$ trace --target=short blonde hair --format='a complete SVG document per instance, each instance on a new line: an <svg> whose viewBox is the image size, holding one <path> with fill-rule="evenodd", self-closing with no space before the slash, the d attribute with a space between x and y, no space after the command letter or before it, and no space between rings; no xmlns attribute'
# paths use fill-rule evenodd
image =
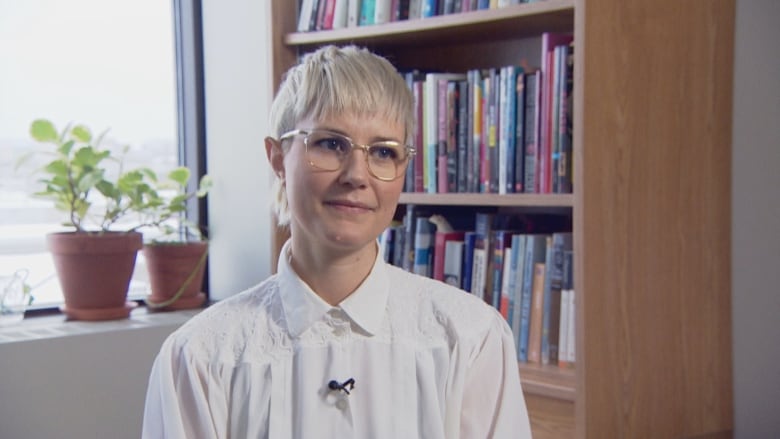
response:
<svg viewBox="0 0 780 439"><path fill-rule="evenodd" d="M294 129L299 121L309 118L319 119L336 114L352 113L358 116L381 116L403 124L405 128L405 142L411 145L415 127L413 96L405 80L388 60L365 49L354 46L340 47L329 45L303 56L299 63L286 72L272 105L270 113L271 136L277 139L285 133ZM272 200L278 223L283 226L289 223L289 210L285 188L282 181L276 176L273 189L275 196Z"/></svg>

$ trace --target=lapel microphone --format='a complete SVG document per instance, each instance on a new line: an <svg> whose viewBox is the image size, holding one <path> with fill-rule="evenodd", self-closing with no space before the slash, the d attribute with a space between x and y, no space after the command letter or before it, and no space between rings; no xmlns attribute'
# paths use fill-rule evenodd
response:
<svg viewBox="0 0 780 439"><path fill-rule="evenodd" d="M349 379L342 383L335 380L331 380L328 384L328 388L333 391L342 391L349 396L350 390L354 389L355 381L353 378L349 378Z"/></svg>

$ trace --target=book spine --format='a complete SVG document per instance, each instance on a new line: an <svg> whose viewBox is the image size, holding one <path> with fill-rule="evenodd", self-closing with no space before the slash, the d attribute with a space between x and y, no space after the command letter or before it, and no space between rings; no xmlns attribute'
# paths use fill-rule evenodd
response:
<svg viewBox="0 0 780 439"><path fill-rule="evenodd" d="M510 309L508 321L514 337L517 352L519 353L520 328L520 324L522 309L522 303L521 290L523 282L523 268L524 264L526 236L523 234L514 234L512 238L512 278L510 284L511 293L510 298ZM519 354L517 360L520 361Z"/></svg>
<svg viewBox="0 0 780 439"><path fill-rule="evenodd" d="M532 293L531 310L529 327L528 358L528 363L541 364L541 341L543 302L543 287L545 280L545 263L541 262L534 264L533 272Z"/></svg>
<svg viewBox="0 0 780 439"><path fill-rule="evenodd" d="M564 75L562 82L561 101L561 120L559 121L560 141L560 153L558 171L559 182L558 187L560 193L572 193L573 189L573 177L572 173L573 155L573 101L572 96L573 90L574 46L569 44L566 48Z"/></svg>
<svg viewBox="0 0 780 439"><path fill-rule="evenodd" d="M450 240L445 242L445 252L443 274L444 282L461 289L464 240Z"/></svg>
<svg viewBox="0 0 780 439"><path fill-rule="evenodd" d="M359 26L374 25L375 12L376 0L361 0L360 12L359 21Z"/></svg>
<svg viewBox="0 0 780 439"><path fill-rule="evenodd" d="M437 93L436 95L437 99L436 109L437 119L436 128L437 158L437 179L438 177L437 188L439 193L445 193L449 192L448 173L448 151L449 147L447 143L448 135L447 121L448 113L448 101L447 97L448 79L439 79L436 81Z"/></svg>
<svg viewBox="0 0 780 439"><path fill-rule="evenodd" d="M416 220L416 227L414 243L414 256L415 254L413 269L414 273L428 277L432 276L432 262L435 227L426 217L418 217Z"/></svg>
<svg viewBox="0 0 780 439"><path fill-rule="evenodd" d="M457 192L459 175L458 174L458 103L459 99L458 90L458 80L447 81L446 92L446 116L445 120L446 124L447 163L446 169L447 173L447 192Z"/></svg>
<svg viewBox="0 0 780 439"><path fill-rule="evenodd" d="M538 147L539 123L541 92L540 81L541 83L541 72L537 70L531 74L525 75L526 80L525 84L526 98L524 111L525 127L524 139L525 137L524 190L525 193L538 193L538 181L536 171L536 160Z"/></svg>
<svg viewBox="0 0 780 439"><path fill-rule="evenodd" d="M374 15L374 19L373 24L381 24L391 22L392 0L375 0Z"/></svg>
<svg viewBox="0 0 780 439"><path fill-rule="evenodd" d="M361 6L361 0L348 0L347 9L347 27L356 27L359 25Z"/></svg>
<svg viewBox="0 0 780 439"><path fill-rule="evenodd" d="M515 130L514 134L515 144L513 149L515 150L514 188L514 192L519 193L524 192L524 166L525 158L524 154L525 148L524 137L525 124L524 113L525 97L525 74L520 70L517 74L515 80L515 125Z"/></svg>
<svg viewBox="0 0 780 439"><path fill-rule="evenodd" d="M464 240L463 259L461 288L468 292L472 292L472 284L473 262L474 249L476 240L476 231L467 231L464 236Z"/></svg>
<svg viewBox="0 0 780 439"><path fill-rule="evenodd" d="M552 278L551 273L553 269L553 236L548 236L546 240L545 273L543 288L541 338L541 344L540 348L541 356L541 364L545 365L550 364L550 345L551 327L553 324L553 309L551 282ZM556 319L555 325L559 324ZM558 302L556 306L560 307Z"/></svg>
<svg viewBox="0 0 780 439"><path fill-rule="evenodd" d="M457 142L458 157L457 162L457 192L463 193L468 191L469 184L468 171L469 158L468 115L469 107L468 103L469 99L468 80L462 80L457 83L458 87L458 108L457 131L458 131Z"/></svg>

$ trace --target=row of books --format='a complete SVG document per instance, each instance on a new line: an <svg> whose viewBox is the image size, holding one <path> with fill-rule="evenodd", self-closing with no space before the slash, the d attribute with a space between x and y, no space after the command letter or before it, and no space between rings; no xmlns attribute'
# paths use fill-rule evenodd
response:
<svg viewBox="0 0 780 439"><path fill-rule="evenodd" d="M406 73L407 82L414 95L418 122L413 142L418 152L409 165L404 188L406 192L444 193L449 192L490 193L572 193L572 130L573 40L571 34L548 33L542 35L543 67L525 68L513 65L486 69L473 69L465 73L415 72Z"/></svg>
<svg viewBox="0 0 780 439"><path fill-rule="evenodd" d="M431 17L439 15L443 15L487 9L494 9L522 3L531 3L538 0L300 0L299 4L298 27L299 32L327 30L349 27L382 24L390 22Z"/></svg>
<svg viewBox="0 0 780 439"><path fill-rule="evenodd" d="M491 212L475 212L471 222L459 218L446 217L409 205L404 221L387 228L380 239L384 260L410 271L448 283L472 293L496 308L506 319L514 334L519 361L544 365L573 366L575 328L574 319L573 247L570 218L564 215L540 214L514 215Z"/></svg>

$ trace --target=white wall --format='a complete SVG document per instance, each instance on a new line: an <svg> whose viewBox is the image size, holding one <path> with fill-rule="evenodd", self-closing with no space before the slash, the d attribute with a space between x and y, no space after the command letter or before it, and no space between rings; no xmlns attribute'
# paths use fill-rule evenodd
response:
<svg viewBox="0 0 780 439"><path fill-rule="evenodd" d="M129 323L122 329L99 333L70 334L66 336L0 344L0 439L65 439L69 438L120 439L136 439L140 438L145 394L152 361L165 337L178 326L178 322L171 324L137 327Z"/></svg>
<svg viewBox="0 0 780 439"><path fill-rule="evenodd" d="M780 3L776 0L737 0L736 24L732 183L732 284L735 432L738 439L780 438L780 318L780 49Z"/></svg>
<svg viewBox="0 0 780 439"><path fill-rule="evenodd" d="M273 93L270 76L269 28L270 18L270 2L253 0L202 0L203 18L207 146L208 150L207 161L208 173L214 178L215 184L208 197L211 246L209 262L210 292L213 299L225 298L266 278L271 273L270 258L271 218L269 207L270 174L263 141L268 132L267 112Z"/></svg>

